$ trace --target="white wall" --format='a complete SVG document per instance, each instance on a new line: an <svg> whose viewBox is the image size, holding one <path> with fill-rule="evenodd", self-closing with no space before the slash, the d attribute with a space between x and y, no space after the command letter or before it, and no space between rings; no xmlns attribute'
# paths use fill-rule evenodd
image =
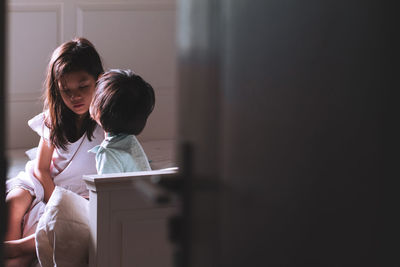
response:
<svg viewBox="0 0 400 267"><path fill-rule="evenodd" d="M130 68L139 74L154 87L156 95L156 106L143 133L138 137L142 140L165 139L171 139L175 137L176 109L176 63L175 28L175 13L176 5L174 0L142 1L127 0L118 2L109 0L87 1L69 0L49 1L45 2L36 0L10 0L8 4L8 33L7 72L7 120L8 148L23 148L37 146L38 137L27 125L27 120L42 111L42 86L45 76L46 67L51 53L58 45L77 36L87 37L96 47L102 58L105 69L114 68Z"/></svg>

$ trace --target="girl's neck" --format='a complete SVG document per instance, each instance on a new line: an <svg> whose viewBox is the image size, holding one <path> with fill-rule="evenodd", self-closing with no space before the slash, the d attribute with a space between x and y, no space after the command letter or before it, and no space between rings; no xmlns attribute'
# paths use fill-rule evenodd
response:
<svg viewBox="0 0 400 267"><path fill-rule="evenodd" d="M82 114L84 115L77 115L76 119L76 123L77 135L79 135L79 137L82 129L82 127L85 117L86 114Z"/></svg>

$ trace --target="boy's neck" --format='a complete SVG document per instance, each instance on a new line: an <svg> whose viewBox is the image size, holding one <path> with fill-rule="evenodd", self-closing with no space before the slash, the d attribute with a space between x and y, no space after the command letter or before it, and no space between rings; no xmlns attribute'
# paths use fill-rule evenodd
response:
<svg viewBox="0 0 400 267"><path fill-rule="evenodd" d="M116 134L109 132L104 131L105 137L105 138L110 137L124 135L124 134L119 133L121 134Z"/></svg>

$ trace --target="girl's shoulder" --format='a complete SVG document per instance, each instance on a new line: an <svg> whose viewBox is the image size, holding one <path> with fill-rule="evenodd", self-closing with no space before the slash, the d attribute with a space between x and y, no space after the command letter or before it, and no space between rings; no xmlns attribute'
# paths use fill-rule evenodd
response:
<svg viewBox="0 0 400 267"><path fill-rule="evenodd" d="M31 119L28 122L29 127L34 131L40 136L43 137L48 140L50 135L50 133L49 129L45 124L46 112L43 112L35 116Z"/></svg>

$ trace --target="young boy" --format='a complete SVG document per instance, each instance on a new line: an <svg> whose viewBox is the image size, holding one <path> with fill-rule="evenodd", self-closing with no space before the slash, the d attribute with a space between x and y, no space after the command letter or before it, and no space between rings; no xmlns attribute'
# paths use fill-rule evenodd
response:
<svg viewBox="0 0 400 267"><path fill-rule="evenodd" d="M140 144L135 136L141 133L146 123L148 117L154 108L155 100L154 91L152 87L138 75L129 70L110 70L102 75L97 82L97 89L90 106L90 111L91 117L105 130L105 140L99 145L90 150L90 152L96 153L96 168L98 174L143 171L151 170L147 157Z"/></svg>

